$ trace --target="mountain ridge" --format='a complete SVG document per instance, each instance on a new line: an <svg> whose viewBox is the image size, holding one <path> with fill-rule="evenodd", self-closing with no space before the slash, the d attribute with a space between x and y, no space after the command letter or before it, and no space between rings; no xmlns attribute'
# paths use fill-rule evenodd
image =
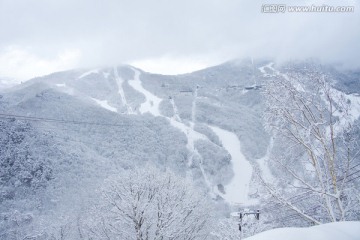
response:
<svg viewBox="0 0 360 240"><path fill-rule="evenodd" d="M45 186L41 188L27 184L28 178L19 174L14 176L14 186L3 180L1 187L3 199L3 212L11 216L15 210L24 214L32 208L22 206L21 201L29 201L29 207L39 202L42 210L32 212L34 219L53 219L46 213L51 210L56 215L75 217L89 204L97 199L97 191L108 176L129 169L148 164L152 164L165 171L169 169L183 177L191 180L197 188L207 192L208 197L218 204L220 215L230 212L229 207L240 203L250 205L259 204L258 186L253 173L245 180L236 186L241 194L227 191L234 188L231 179L239 179L245 168L235 167L234 154L239 155L239 160L250 163L250 169L260 164L270 174L274 174L274 168L257 162L265 161L273 147L272 138L264 128L263 112L265 108L262 90L267 79L286 76L286 72L299 73L307 70L304 66L320 67L309 63L303 63L289 67L285 65L275 69L274 63L261 61L257 64L248 59L228 63L187 74L172 76L147 73L131 66L122 66L60 72L27 81L20 85L1 91L0 106L0 119L4 126L1 136L18 136L16 128L24 129L20 142L13 142L13 147L5 149L13 154L25 147L30 149L27 154L18 159L21 171L35 179L40 174L39 181ZM21 163L35 161L38 169L50 169L51 175L47 178L45 172L27 171L28 165ZM225 134L232 134L240 142L229 149L224 139ZM11 223L4 221L0 225L0 232L5 230ZM214 131L214 127L219 128L224 134ZM33 131L22 126L28 124ZM9 171L19 171L10 167ZM334 77L337 72L330 72ZM341 86L346 87L345 80ZM55 225L62 223L55 221Z"/></svg>

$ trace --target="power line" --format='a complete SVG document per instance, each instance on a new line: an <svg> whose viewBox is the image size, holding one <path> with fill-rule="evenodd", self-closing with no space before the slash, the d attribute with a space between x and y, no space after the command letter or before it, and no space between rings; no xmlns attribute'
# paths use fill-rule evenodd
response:
<svg viewBox="0 0 360 240"><path fill-rule="evenodd" d="M60 123L79 124L89 125L104 126L119 127L128 126L132 126L135 124L117 124L109 123L89 122L85 121L65 120L52 118L38 117L26 116L22 115L8 114L0 113L0 118L5 119L12 119L14 118L19 120L23 120L41 122L53 122Z"/></svg>
<svg viewBox="0 0 360 240"><path fill-rule="evenodd" d="M0 119L14 119L21 120L38 122L55 123L71 124L80 125L91 125L95 126L116 127L137 126L160 126L160 124L156 124L150 121L149 121L144 124L138 124L137 122L133 123L109 123L93 122L87 121L69 120L41 117L36 117L20 115L10 114L0 113Z"/></svg>

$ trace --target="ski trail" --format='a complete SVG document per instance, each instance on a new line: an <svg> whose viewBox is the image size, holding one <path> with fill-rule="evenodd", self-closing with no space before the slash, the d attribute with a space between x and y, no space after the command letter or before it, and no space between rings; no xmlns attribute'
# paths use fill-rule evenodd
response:
<svg viewBox="0 0 360 240"><path fill-rule="evenodd" d="M174 115L173 114L173 119L179 122L183 122L182 121L178 113L178 110L173 98L171 98L170 101L171 104L173 109Z"/></svg>
<svg viewBox="0 0 360 240"><path fill-rule="evenodd" d="M84 73L79 76L78 79L84 78L85 77L89 75L94 73L97 74L99 73L99 69L93 69L95 70L91 70Z"/></svg>
<svg viewBox="0 0 360 240"><path fill-rule="evenodd" d="M188 163L187 162L188 167L191 167L193 163L193 157L198 156L200 160L199 165L199 167L205 182L205 183L210 191L212 189L211 184L206 175L205 171L203 167L203 158L194 145L195 141L200 140L207 140L209 141L208 137L194 130L194 126L196 110L195 111L196 105L197 89L196 89L193 100L192 105L192 113L191 117L190 126L189 127L182 123L181 118L179 117L175 103L173 99L171 99L174 111L174 117L170 119L171 124L184 132L187 138L187 144L186 146L190 154L187 159Z"/></svg>
<svg viewBox="0 0 360 240"><path fill-rule="evenodd" d="M66 87L68 86L64 83L63 83L54 84L58 87Z"/></svg>
<svg viewBox="0 0 360 240"><path fill-rule="evenodd" d="M134 79L128 81L129 85L139 92L143 94L145 97L145 102L141 104L139 110L141 114L148 112L155 116L162 116L160 113L159 106L162 100L162 99L156 96L147 90L142 86L142 83L139 77L141 72L133 68L134 74Z"/></svg>
<svg viewBox="0 0 360 240"><path fill-rule="evenodd" d="M269 63L268 64L258 68L263 75L263 77L271 77L274 76L270 74L264 69L267 68L271 70L271 66L274 64L271 62Z"/></svg>
<svg viewBox="0 0 360 240"><path fill-rule="evenodd" d="M257 159L258 164L261 172L261 174L265 181L269 182L270 183L275 181L275 179L269 168L269 159L271 151L273 147L273 137L272 139L271 137L269 146L268 146L266 154L261 158Z"/></svg>
<svg viewBox="0 0 360 240"><path fill-rule="evenodd" d="M117 67L114 67L114 72L115 80L117 84L118 88L118 92L121 98L122 104L122 105L126 107L127 110L127 114L132 114L134 113L131 107L128 105L123 88L122 89L122 85L124 81L120 76L119 76Z"/></svg>
<svg viewBox="0 0 360 240"><path fill-rule="evenodd" d="M299 82L294 79L290 79L286 74L282 73L274 68L273 66L274 64L275 63L271 62L265 67L269 68L272 72L273 70L274 76L280 76L284 78L285 80L290 81L291 81L294 86L298 91L305 92L304 88L302 86Z"/></svg>
<svg viewBox="0 0 360 240"><path fill-rule="evenodd" d="M196 131L194 131L194 129L188 126L183 123L178 121L173 118L169 118L165 117L166 118L169 120L171 125L176 128L183 132L186 136L187 138L187 142L186 147L190 153L190 155L188 159L188 164L186 164L190 167L192 164L192 160L195 155L196 155L195 152L197 152L197 151L194 145L194 142L198 140L209 140L206 136Z"/></svg>
<svg viewBox="0 0 360 240"><path fill-rule="evenodd" d="M116 108L109 105L107 100L101 100L94 98L90 98L94 101L99 105L104 108L108 110L113 112L117 112L117 109Z"/></svg>
<svg viewBox="0 0 360 240"><path fill-rule="evenodd" d="M203 158L199 153L195 147L194 142L201 139L205 140L205 139L209 141L209 140L206 136L195 131L194 128L196 120L196 103L198 95L198 86L196 86L194 93L192 105L191 118L190 127L186 129L186 134L188 142L187 144L187 148L190 152L190 156L188 158L188 165L190 168L193 163L193 159L195 156L199 156L200 160L199 167L201 171L202 175L207 186L210 190L212 189L211 184L206 175L203 165ZM174 118L179 118L177 119L181 120L177 112L177 109L175 103L173 99L171 99L171 102L173 106L174 112ZM175 123L174 121L173 124Z"/></svg>
<svg viewBox="0 0 360 240"><path fill-rule="evenodd" d="M242 153L239 139L234 133L227 131L218 127L213 126L209 126L220 139L224 147L229 153L231 156L232 164L233 166L234 176L230 183L227 185L225 187L226 194L222 195L227 202L234 204L239 203L243 204L250 203L248 198L249 190L249 185L251 180L252 172L252 167L245 157Z"/></svg>
<svg viewBox="0 0 360 240"><path fill-rule="evenodd" d="M255 70L254 61L253 57L251 57L252 71L252 78L254 86L255 86L259 85L257 83L257 78L255 78Z"/></svg>
<svg viewBox="0 0 360 240"><path fill-rule="evenodd" d="M202 173L204 180L206 184L210 190L212 189L211 184L208 179L206 175L205 171L203 167L203 158L198 152L194 145L194 138L192 135L196 133L196 131L194 129L195 124L196 120L196 105L198 94L198 86L196 86L194 93L194 95L192 105L192 112L191 117L192 121L190 123L191 130L189 135L189 139L192 139L192 143L191 141L192 146L189 147L192 147L194 149L188 160L188 165L191 166L193 162L193 157L197 155L198 157L199 155L200 159L199 167ZM209 140L206 136L205 138Z"/></svg>
<svg viewBox="0 0 360 240"><path fill-rule="evenodd" d="M191 113L192 122L190 124L192 129L194 129L194 125L196 121L196 101L198 94L198 87L196 87L194 93L194 98L192 104L192 115Z"/></svg>
<svg viewBox="0 0 360 240"><path fill-rule="evenodd" d="M197 149L194 149L192 158L194 155L195 157L195 155L200 157L200 162L199 167L200 169L205 182L205 183L210 191L211 190L212 190L211 184L206 175L205 171L203 167L203 159L199 152L198 153Z"/></svg>

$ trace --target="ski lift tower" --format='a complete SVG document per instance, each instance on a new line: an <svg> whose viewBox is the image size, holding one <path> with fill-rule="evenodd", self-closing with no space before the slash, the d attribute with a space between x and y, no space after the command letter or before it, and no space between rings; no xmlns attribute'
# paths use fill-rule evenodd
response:
<svg viewBox="0 0 360 240"><path fill-rule="evenodd" d="M242 204L237 204L238 207L239 205L239 211L237 212L232 212L230 216L238 218L238 228L240 232L240 239L242 239L243 233L245 229L244 228L244 222L243 224L244 219L248 216L254 216L256 220L260 220L260 210L258 209L255 210L247 208L241 208Z"/></svg>

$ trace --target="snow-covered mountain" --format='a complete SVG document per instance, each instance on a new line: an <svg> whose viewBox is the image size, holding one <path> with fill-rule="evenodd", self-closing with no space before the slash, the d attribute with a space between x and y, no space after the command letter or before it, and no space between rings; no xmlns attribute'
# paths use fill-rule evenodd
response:
<svg viewBox="0 0 360 240"><path fill-rule="evenodd" d="M1 150L1 173L0 190L1 214L0 235L7 229L16 229L17 224L30 230L50 221L60 226L70 218L77 218L88 205L97 199L99 189L107 177L123 170L151 163L164 170L169 169L193 182L198 188L206 191L209 197L218 203L219 212L227 212L227 206L260 204L253 170L256 165L271 178L272 170L267 164L267 158L273 146L271 136L264 130L263 113L265 106L262 93L263 86L269 78L280 76L286 77L287 66L277 67L273 62L263 61L238 60L192 73L175 76L152 74L127 65L95 69L65 71L30 80L10 89L3 90L0 96ZM304 71L310 65L335 76L337 88L345 92L357 110L353 112L354 122L359 121L360 111L360 91L357 87L358 73L341 73L327 66L323 67L317 64L300 62L292 65L291 72Z"/></svg>

